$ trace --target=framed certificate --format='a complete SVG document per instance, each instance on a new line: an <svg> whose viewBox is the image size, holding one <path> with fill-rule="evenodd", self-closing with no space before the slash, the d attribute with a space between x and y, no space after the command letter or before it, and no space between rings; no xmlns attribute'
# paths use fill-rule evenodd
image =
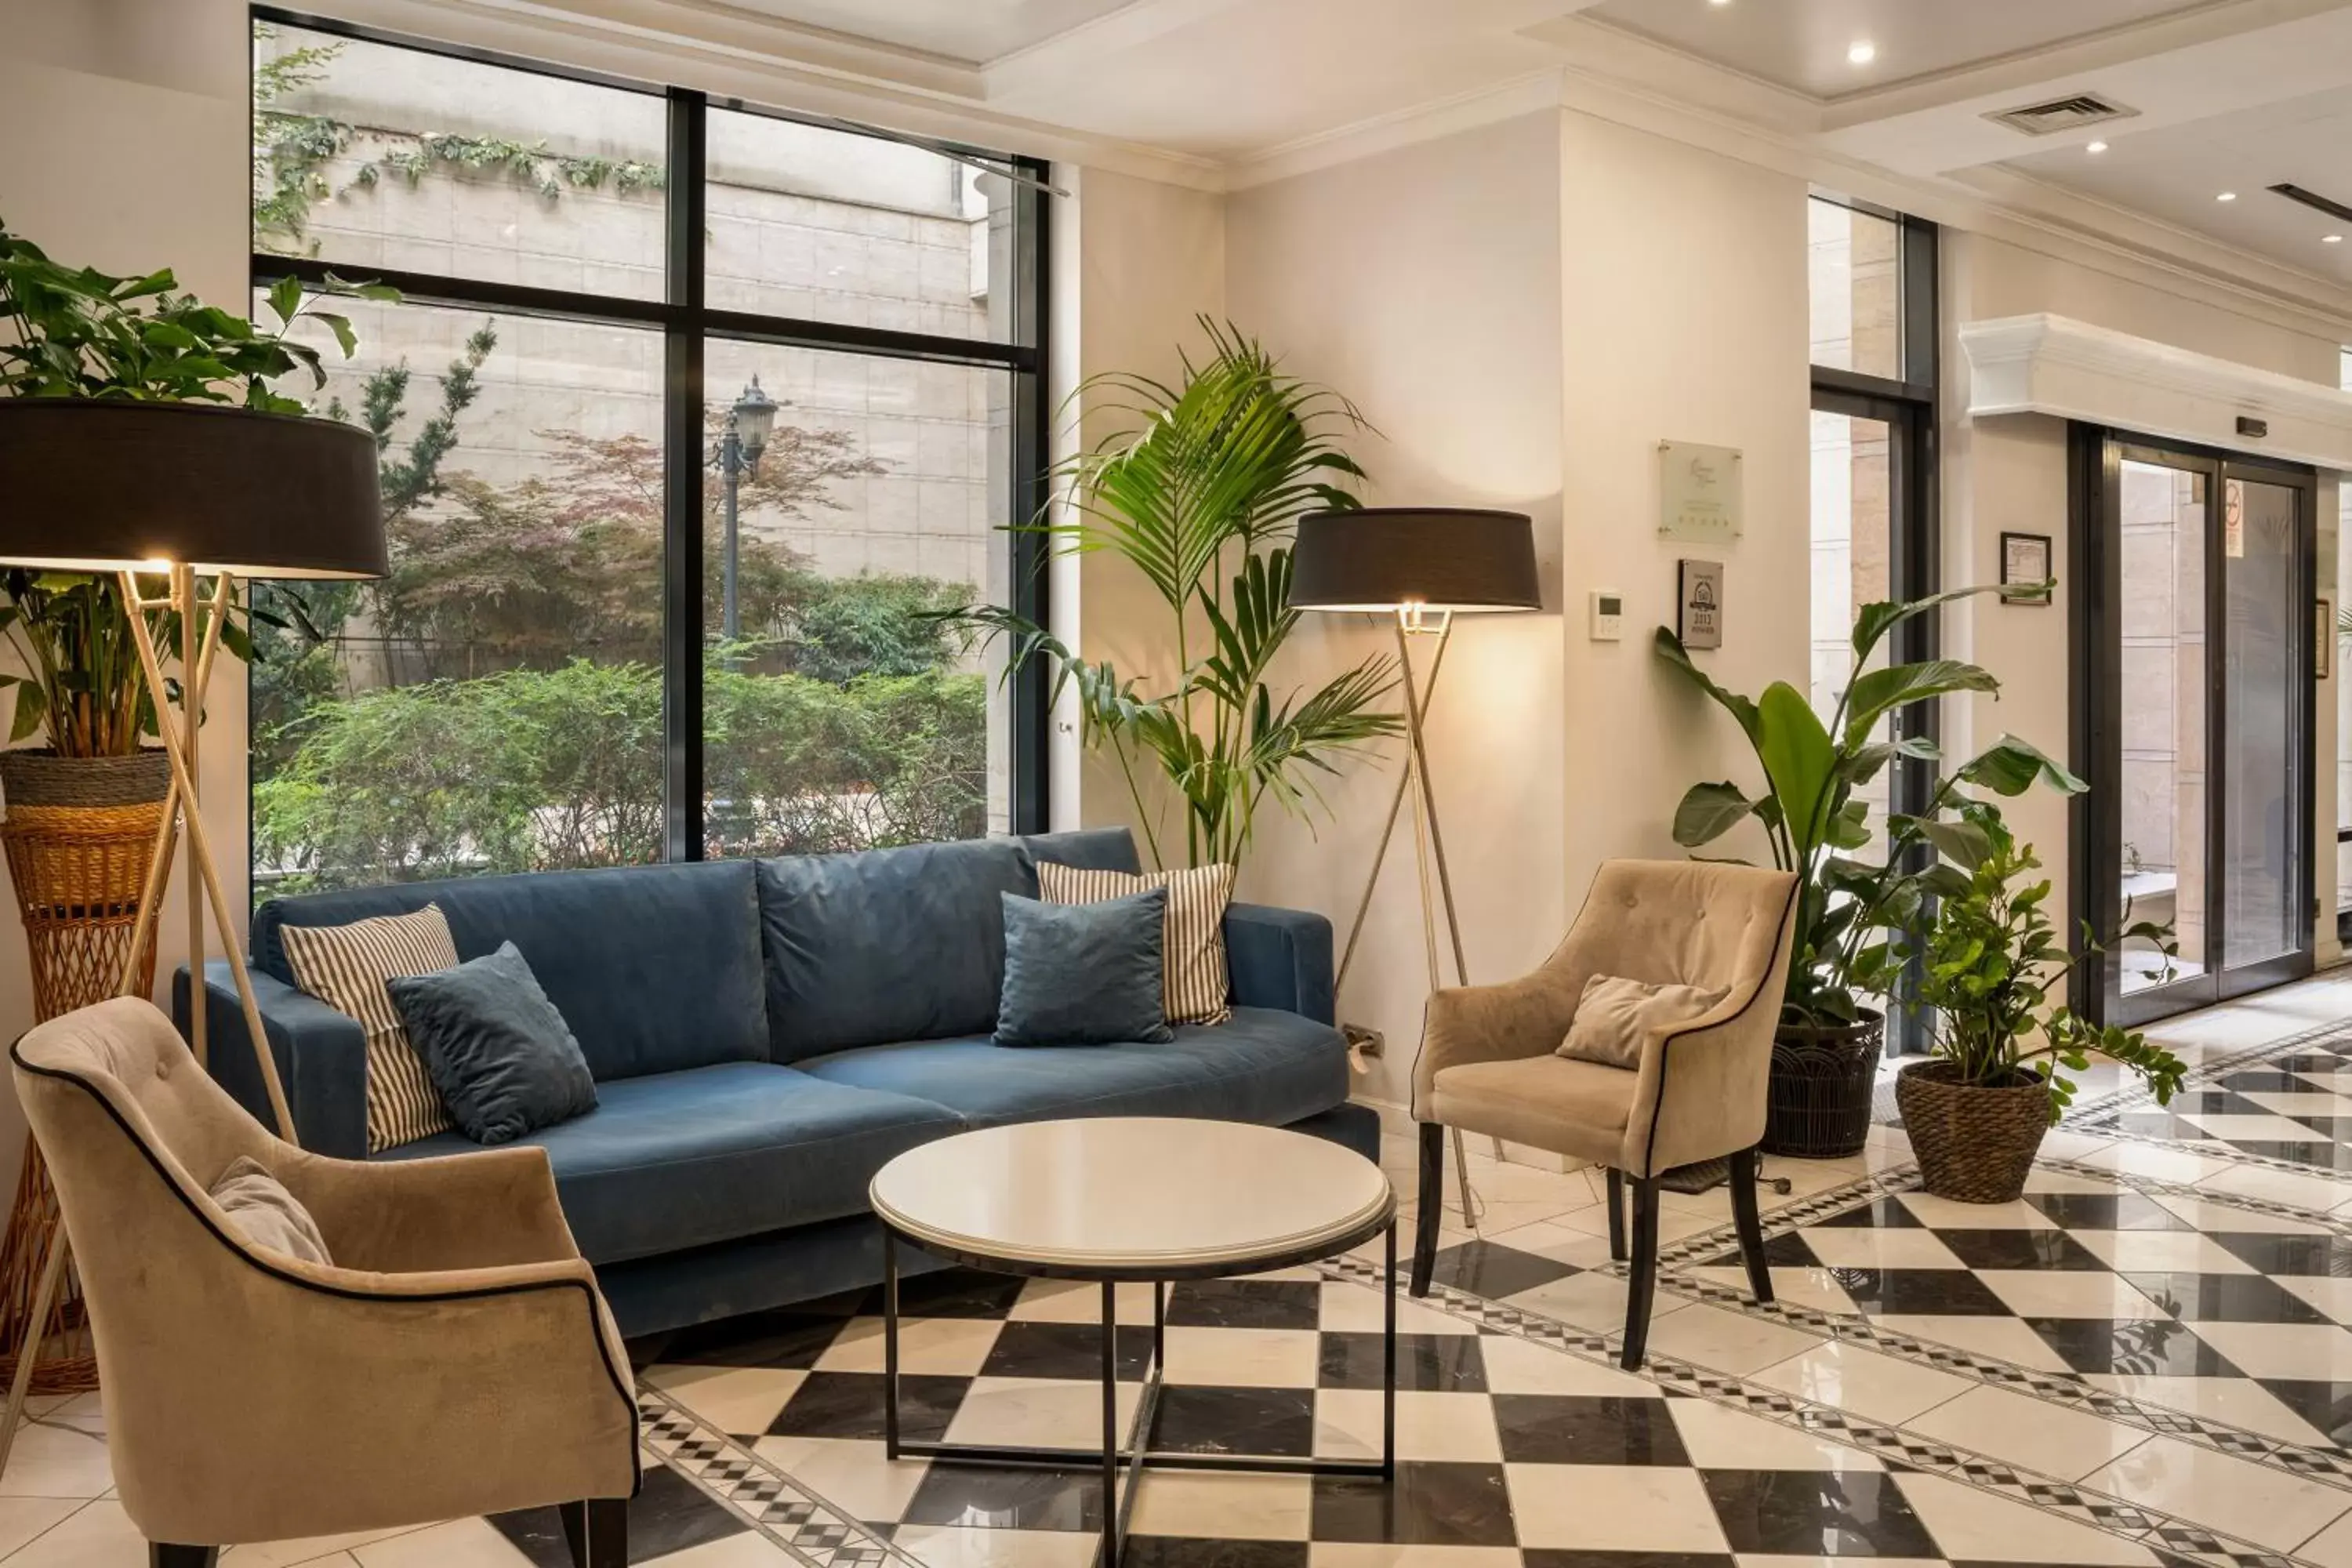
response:
<svg viewBox="0 0 2352 1568"><path fill-rule="evenodd" d="M2000 593L2004 603L2046 606L2052 602L2053 547L2051 536L2005 531L2000 534Z"/></svg>

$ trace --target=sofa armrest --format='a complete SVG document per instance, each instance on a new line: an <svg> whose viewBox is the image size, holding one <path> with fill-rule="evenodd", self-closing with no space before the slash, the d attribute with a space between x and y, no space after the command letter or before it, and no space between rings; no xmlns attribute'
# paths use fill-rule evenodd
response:
<svg viewBox="0 0 2352 1568"><path fill-rule="evenodd" d="M257 969L250 977L273 1055L304 1149L348 1160L366 1157L366 1058L364 1031L355 1019ZM206 965L207 1068L212 1077L266 1127L272 1126L268 1100L251 1048L239 996L226 961L214 961ZM191 1017L190 973L184 964L175 973L173 990L173 1020L185 1036Z"/></svg>
<svg viewBox="0 0 2352 1568"><path fill-rule="evenodd" d="M1328 1026L1335 1023L1332 926L1327 917L1310 912L1235 902L1228 906L1223 927L1234 1005L1291 1011Z"/></svg>

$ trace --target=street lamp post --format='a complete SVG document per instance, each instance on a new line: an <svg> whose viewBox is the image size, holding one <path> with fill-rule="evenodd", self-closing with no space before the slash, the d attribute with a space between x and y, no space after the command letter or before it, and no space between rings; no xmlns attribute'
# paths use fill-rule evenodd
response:
<svg viewBox="0 0 2352 1568"><path fill-rule="evenodd" d="M719 461L724 482L724 534L722 576L722 638L730 645L740 637L738 583L739 539L739 489L743 477L756 475L758 465L772 430L778 405L761 390L756 374L730 409L719 450Z"/></svg>

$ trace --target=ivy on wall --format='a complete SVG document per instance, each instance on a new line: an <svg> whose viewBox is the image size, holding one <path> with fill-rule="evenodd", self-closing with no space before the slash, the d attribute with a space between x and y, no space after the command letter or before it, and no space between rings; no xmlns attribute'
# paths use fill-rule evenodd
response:
<svg viewBox="0 0 2352 1568"><path fill-rule="evenodd" d="M254 95L255 245L276 254L317 254L320 243L307 234L310 216L318 203L378 185L389 173L414 187L436 173L502 175L529 184L545 200L555 201L571 189L599 190L611 186L622 194L666 188L667 170L656 162L552 153L543 142L527 142L502 137L401 132L357 125L331 116L297 113L275 106L289 94L321 80L341 47L338 45L301 47L256 63ZM359 145L373 153L340 187L328 177L325 167Z"/></svg>

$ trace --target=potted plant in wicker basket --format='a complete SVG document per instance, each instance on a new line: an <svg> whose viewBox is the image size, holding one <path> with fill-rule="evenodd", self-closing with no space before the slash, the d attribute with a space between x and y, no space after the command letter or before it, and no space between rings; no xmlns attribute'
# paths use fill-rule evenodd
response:
<svg viewBox="0 0 2352 1568"><path fill-rule="evenodd" d="M2105 954L2086 926L2080 949L2071 954L2059 944L2044 905L2052 889L2031 846L2018 846L1992 805L1971 802L1937 837L1946 860L1927 875L1940 903L1925 934L1900 946L1922 964L1916 1005L1932 1011L1930 1059L1907 1066L1896 1077L1896 1100L1927 1192L1969 1204L2017 1199L2047 1128L2060 1120L2075 1089L2064 1072L2086 1070L2094 1053L2114 1059L2148 1082L2159 1104L2168 1102L2185 1070L2179 1059L2135 1031L2093 1024L2049 999L2076 968ZM2147 940L2168 950L2169 930L2140 921L2121 932L2121 940Z"/></svg>
<svg viewBox="0 0 2352 1568"><path fill-rule="evenodd" d="M1730 781L1695 784L1682 799L1672 826L1675 842L1693 850L1712 844L1752 818L1765 834L1773 865L1798 873L1801 881L1791 963L1773 1051L1764 1151L1806 1158L1838 1158L1861 1149L1870 1126L1885 1019L1871 1001L1891 994L1901 968L1886 935L1913 921L1924 905L1913 847L1944 830L1937 818L1965 784L2012 796L2038 784L2072 794L2084 787L2031 744L2009 734L1946 773L1933 802L1918 816L1891 816L1875 859L1856 858L1874 835L1863 789L1899 758L1937 761L1940 752L1926 736L1893 736L1887 720L1907 706L1950 692L1998 692L1998 680L1981 667L1958 660L1933 659L1874 666L1887 636L1899 625L1951 601L1988 590L1979 587L1862 607L1852 633L1852 666L1835 709L1826 721L1788 682L1774 682L1754 700L1727 690L1701 669L1672 630L1661 626L1654 639L1659 657L1733 716L1755 752L1765 787L1752 799Z"/></svg>

